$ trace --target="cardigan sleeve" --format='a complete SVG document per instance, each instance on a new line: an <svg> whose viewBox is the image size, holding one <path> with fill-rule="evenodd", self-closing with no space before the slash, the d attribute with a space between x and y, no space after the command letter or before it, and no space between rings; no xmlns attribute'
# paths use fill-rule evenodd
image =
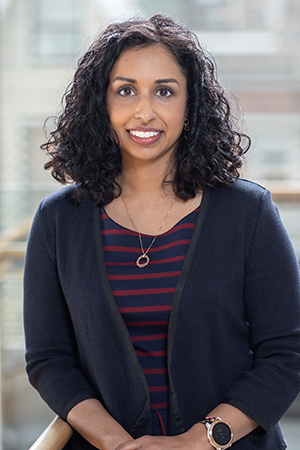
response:
<svg viewBox="0 0 300 450"><path fill-rule="evenodd" d="M262 197L254 233L245 265L244 297L246 317L249 324L250 338L250 348L253 353L253 366L251 370L244 373L239 380L228 392L224 401L237 407L257 422L261 426L253 433L253 437L262 437L279 420L289 407L299 392L300 388L300 297L299 266L289 238L279 216L277 207L272 203L269 192L265 191Z"/></svg>
<svg viewBox="0 0 300 450"><path fill-rule="evenodd" d="M50 243L45 240L42 219L42 203L35 216L29 238L25 263L24 284L24 325L25 331L27 371L31 384L35 387L51 409L64 419L71 408L81 401L90 398L97 398L94 390L77 365L76 354L76 341L68 309L60 283L56 262L48 250ZM51 245L54 245L55 226L53 229L53 241Z"/></svg>

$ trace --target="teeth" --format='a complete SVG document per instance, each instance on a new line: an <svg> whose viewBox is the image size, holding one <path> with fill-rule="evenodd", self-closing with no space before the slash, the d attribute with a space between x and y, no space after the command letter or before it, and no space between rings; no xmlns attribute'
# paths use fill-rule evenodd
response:
<svg viewBox="0 0 300 450"><path fill-rule="evenodd" d="M147 132L131 130L130 131L131 134L140 138L148 138L156 136L160 133L158 132Z"/></svg>

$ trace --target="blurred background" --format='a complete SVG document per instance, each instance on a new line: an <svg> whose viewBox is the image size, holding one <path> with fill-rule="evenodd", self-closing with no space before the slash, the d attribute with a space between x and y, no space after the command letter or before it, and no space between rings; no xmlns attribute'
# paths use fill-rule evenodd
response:
<svg viewBox="0 0 300 450"><path fill-rule="evenodd" d="M62 94L72 78L77 61L105 25L114 20L123 20L140 14L148 16L161 11L188 25L196 32L201 43L215 59L218 68L217 75L222 84L239 99L241 107L240 116L240 128L251 136L253 143L242 175L269 187L292 241L299 260L300 258L300 0L144 0L0 0L1 35L0 96L0 320L1 368L0 450L26 450L52 419L53 414L29 385L24 371L24 343L22 323L22 274L26 241L32 217L41 199L60 187L43 168L45 158L39 147L44 141L43 123L47 117L55 115L60 111ZM281 421L290 450L299 449L300 435L300 399L298 398Z"/></svg>

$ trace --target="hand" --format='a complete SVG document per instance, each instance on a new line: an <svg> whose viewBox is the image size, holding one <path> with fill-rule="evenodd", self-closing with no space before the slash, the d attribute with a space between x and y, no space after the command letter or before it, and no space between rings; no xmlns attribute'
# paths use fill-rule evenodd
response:
<svg viewBox="0 0 300 450"><path fill-rule="evenodd" d="M115 450L139 450L137 449L146 450L212 450L212 447L208 441L206 435L206 430L204 424L195 424L191 429L184 433L176 436L150 436L146 435L132 441L126 442L118 446Z"/></svg>

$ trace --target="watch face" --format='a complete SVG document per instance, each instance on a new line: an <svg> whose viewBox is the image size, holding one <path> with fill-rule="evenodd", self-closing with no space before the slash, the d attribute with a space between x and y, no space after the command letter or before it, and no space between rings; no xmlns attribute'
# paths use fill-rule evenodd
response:
<svg viewBox="0 0 300 450"><path fill-rule="evenodd" d="M212 428L212 436L217 445L225 445L229 443L231 439L231 431L229 427L226 423L222 422L217 422L219 423L214 424Z"/></svg>

